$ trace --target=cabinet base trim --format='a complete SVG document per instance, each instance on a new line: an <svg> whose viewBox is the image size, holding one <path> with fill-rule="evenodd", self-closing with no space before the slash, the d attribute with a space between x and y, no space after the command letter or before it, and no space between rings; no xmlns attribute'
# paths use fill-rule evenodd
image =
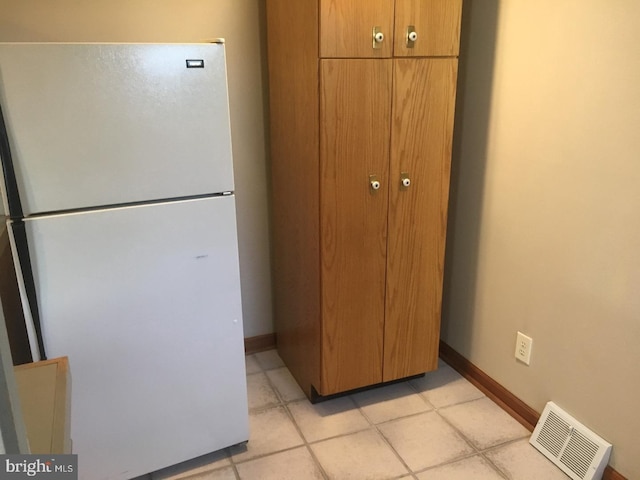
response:
<svg viewBox="0 0 640 480"><path fill-rule="evenodd" d="M416 375L370 385L346 391L328 395L320 395L317 391L315 387L311 384L311 396L310 400L312 404L314 404L341 397L369 390L383 386L385 386L423 377L426 373L422 373Z"/></svg>

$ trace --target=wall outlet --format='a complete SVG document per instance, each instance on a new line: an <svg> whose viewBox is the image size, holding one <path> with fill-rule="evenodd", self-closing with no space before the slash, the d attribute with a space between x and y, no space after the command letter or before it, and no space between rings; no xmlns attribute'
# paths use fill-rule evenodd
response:
<svg viewBox="0 0 640 480"><path fill-rule="evenodd" d="M515 359L519 360L529 366L531 360L532 338L520 332L517 332L517 336L515 352Z"/></svg>

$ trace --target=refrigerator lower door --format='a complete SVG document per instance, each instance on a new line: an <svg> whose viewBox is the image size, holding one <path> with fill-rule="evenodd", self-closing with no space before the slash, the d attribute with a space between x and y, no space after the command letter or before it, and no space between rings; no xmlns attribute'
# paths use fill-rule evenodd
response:
<svg viewBox="0 0 640 480"><path fill-rule="evenodd" d="M79 479L128 479L248 440L248 421L234 195L36 218L25 221L40 312L45 350L49 358L68 355L72 381L71 432L74 453L78 453Z"/></svg>

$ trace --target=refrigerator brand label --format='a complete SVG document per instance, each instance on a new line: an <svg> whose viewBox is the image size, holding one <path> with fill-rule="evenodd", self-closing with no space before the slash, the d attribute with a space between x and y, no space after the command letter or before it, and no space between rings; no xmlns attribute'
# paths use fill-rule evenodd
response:
<svg viewBox="0 0 640 480"><path fill-rule="evenodd" d="M204 60L202 59L188 59L187 58L186 63L187 68L204 68Z"/></svg>
<svg viewBox="0 0 640 480"><path fill-rule="evenodd" d="M78 464L77 455L73 454L65 455L32 455L10 454L8 455L0 455L0 480L36 479L47 480L78 480Z"/></svg>

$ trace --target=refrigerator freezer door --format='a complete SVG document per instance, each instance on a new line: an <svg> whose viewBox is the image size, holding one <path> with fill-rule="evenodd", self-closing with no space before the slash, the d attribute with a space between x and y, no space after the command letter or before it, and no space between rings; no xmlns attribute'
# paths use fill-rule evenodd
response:
<svg viewBox="0 0 640 480"><path fill-rule="evenodd" d="M25 221L38 296L45 348L49 358L68 355L72 380L71 435L82 479L123 479L138 476L249 439L234 195L37 218Z"/></svg>
<svg viewBox="0 0 640 480"><path fill-rule="evenodd" d="M4 44L0 45L0 97L24 216L40 213L170 198L175 198L234 190L224 50L224 44ZM201 68L189 68L188 60L197 60Z"/></svg>

